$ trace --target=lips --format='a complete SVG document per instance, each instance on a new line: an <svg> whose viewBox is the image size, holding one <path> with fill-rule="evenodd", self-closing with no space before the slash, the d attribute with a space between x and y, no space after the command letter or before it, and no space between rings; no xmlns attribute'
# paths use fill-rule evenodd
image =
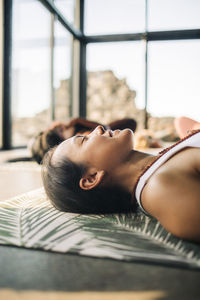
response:
<svg viewBox="0 0 200 300"><path fill-rule="evenodd" d="M120 129L119 131L118 129L113 131L111 130L109 134L110 134L110 137L117 137L119 135L120 131Z"/></svg>
<svg viewBox="0 0 200 300"><path fill-rule="evenodd" d="M113 137L113 131L111 130L107 131L109 132L110 137Z"/></svg>
<svg viewBox="0 0 200 300"><path fill-rule="evenodd" d="M109 137L114 137L120 133L120 130L118 129L113 131L111 130L107 130L107 135L108 133Z"/></svg>

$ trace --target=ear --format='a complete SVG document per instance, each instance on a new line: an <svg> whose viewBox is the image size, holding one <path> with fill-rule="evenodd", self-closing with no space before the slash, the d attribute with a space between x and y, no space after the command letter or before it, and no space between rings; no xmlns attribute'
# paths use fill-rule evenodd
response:
<svg viewBox="0 0 200 300"><path fill-rule="evenodd" d="M93 168L94 169L89 169L84 176L80 179L79 184L80 188L84 190L90 190L94 188L100 184L105 174L105 171L101 170L100 171Z"/></svg>

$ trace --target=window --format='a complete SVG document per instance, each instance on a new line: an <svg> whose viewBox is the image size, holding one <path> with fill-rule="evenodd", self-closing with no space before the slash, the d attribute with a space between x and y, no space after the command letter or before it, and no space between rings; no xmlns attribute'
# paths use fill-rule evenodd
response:
<svg viewBox="0 0 200 300"><path fill-rule="evenodd" d="M9 149L11 145L10 138L12 134L12 146L20 146L25 145L32 136L47 127L53 119L64 121L71 117L85 116L96 121L107 123L118 118L131 117L136 119L140 127L144 125L146 109L154 116L183 114L193 118L198 118L199 104L199 95L198 85L199 73L200 33L200 0L45 0L13 0L13 40L7 39L5 45L9 51L12 45L12 95L10 100L10 88L8 83L11 76L9 54L6 58L3 90L4 120L8 128L3 128L4 133L2 142L3 148ZM5 1L6 17L9 33L10 6L11 2ZM84 33L79 30L79 24L84 21ZM88 74L87 99L86 104L86 74ZM62 15L67 21L60 23ZM12 133L10 129L10 121L12 117ZM12 107L12 115L10 115L10 102ZM0 30L0 39L2 35ZM0 72L2 67L0 63Z"/></svg>
<svg viewBox="0 0 200 300"><path fill-rule="evenodd" d="M200 92L199 88L200 70L200 61L199 57L200 49L200 40L190 40L184 41L179 41L153 42L149 43L149 88L148 107L148 111L155 116L178 116L185 115L200 121L199 110L200 112Z"/></svg>
<svg viewBox="0 0 200 300"><path fill-rule="evenodd" d="M148 13L149 17L148 18L148 31L174 30L187 29L200 28L200 0L149 0L148 3L149 10Z"/></svg>
<svg viewBox="0 0 200 300"><path fill-rule="evenodd" d="M75 1L77 0L54 0L54 3L61 13L66 19L68 22L74 25L75 8Z"/></svg>
<svg viewBox="0 0 200 300"><path fill-rule="evenodd" d="M0 149L2 146L2 98L3 80L2 82L3 74L3 3L4 2L0 1Z"/></svg>
<svg viewBox="0 0 200 300"><path fill-rule="evenodd" d="M143 41L138 42L126 42L94 44L88 45L87 54L88 88L87 111L87 115L89 119L96 120L103 123L107 123L114 120L127 117L138 118L139 123L143 123L143 117L138 112L138 108L144 108L144 73L145 67L144 62L145 52L145 45Z"/></svg>
<svg viewBox="0 0 200 300"><path fill-rule="evenodd" d="M145 0L85 0L85 34L90 35L103 34L126 33L130 33L143 32L145 29Z"/></svg>
<svg viewBox="0 0 200 300"><path fill-rule="evenodd" d="M71 49L72 39L71 35L67 32L59 22L55 22L55 44L54 67L54 85L55 107L55 119L59 121L67 121L71 115L72 89L71 85L72 57Z"/></svg>
<svg viewBox="0 0 200 300"><path fill-rule="evenodd" d="M26 145L29 139L35 134L47 127L50 121L50 55L51 15L38 1L23 1L15 0L13 10L13 42L12 65L12 127L13 133L12 142L13 146Z"/></svg>

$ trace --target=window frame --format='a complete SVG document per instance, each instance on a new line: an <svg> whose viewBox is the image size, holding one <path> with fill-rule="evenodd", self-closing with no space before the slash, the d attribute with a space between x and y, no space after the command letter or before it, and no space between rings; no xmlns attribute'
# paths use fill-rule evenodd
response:
<svg viewBox="0 0 200 300"><path fill-rule="evenodd" d="M52 15L52 35L54 20L58 20L73 37L73 43L72 47L73 51L72 64L72 117L86 117L87 93L87 82L86 57L87 45L90 43L96 43L134 41L144 40L146 45L144 61L145 59L145 122L144 127L147 128L148 118L147 105L148 107L148 41L155 41L200 39L200 29L192 29L148 32L148 0L145 0L145 32L122 34L94 35L84 35L84 0L76 0L75 22L78 29L71 25L58 9L52 0L34 0L40 2ZM12 137L11 101L11 69L12 63L11 59L12 53L12 8L13 0L3 0L4 29L3 30L3 79L2 124L2 149L7 150L13 148L11 143ZM51 45L51 83L53 83L53 68L54 46L54 41L52 36ZM53 121L55 114L55 105L53 97L53 89L52 91L51 108Z"/></svg>

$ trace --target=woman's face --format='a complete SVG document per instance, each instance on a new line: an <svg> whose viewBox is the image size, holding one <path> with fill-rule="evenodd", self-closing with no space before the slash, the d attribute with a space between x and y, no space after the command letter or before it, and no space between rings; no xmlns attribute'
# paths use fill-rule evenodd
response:
<svg viewBox="0 0 200 300"><path fill-rule="evenodd" d="M99 126L89 134L85 136L81 135L78 135L68 139L61 143L56 149L54 153L52 158L52 162L56 161L60 158L65 156L72 161L76 163L81 163L87 166L91 166L101 170L109 171L112 170L120 164L124 162L128 159L130 154L133 149L133 132L129 129L110 131L112 130L104 130L103 126Z"/></svg>

